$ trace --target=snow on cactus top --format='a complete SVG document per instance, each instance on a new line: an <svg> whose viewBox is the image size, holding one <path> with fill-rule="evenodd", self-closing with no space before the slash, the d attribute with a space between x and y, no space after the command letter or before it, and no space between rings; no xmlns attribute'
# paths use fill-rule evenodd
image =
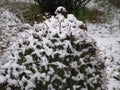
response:
<svg viewBox="0 0 120 90"><path fill-rule="evenodd" d="M53 16L42 23L36 24L34 24L34 26L27 25L29 24L23 25L24 27L16 27L21 31L11 38L15 39L14 40L11 45L6 51L3 56L5 57L6 62L1 62L0 69L0 77L2 77L0 84L6 84L8 88L12 88L24 90L34 90L35 88L39 90L39 89L46 90L57 90L58 88L61 90L91 90L89 89L96 90L103 90L102 87L101 72L102 68L101 66L103 65L102 61L97 53L98 49L95 44L95 42L91 37L87 36L87 35L84 30L79 27L84 23L82 22L77 20L72 14L68 14L66 19L62 14L57 14L55 17ZM29 26L28 28L25 27Z"/></svg>
<svg viewBox="0 0 120 90"><path fill-rule="evenodd" d="M66 14L67 10L63 7L61 6L57 8L55 12L56 15L61 14L63 12L65 12Z"/></svg>

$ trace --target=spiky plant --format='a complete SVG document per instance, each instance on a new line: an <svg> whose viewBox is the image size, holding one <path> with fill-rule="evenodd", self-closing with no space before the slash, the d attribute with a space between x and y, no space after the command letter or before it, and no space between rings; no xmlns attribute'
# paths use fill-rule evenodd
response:
<svg viewBox="0 0 120 90"><path fill-rule="evenodd" d="M14 50L9 52L8 57L6 56L8 61L2 65L0 67L1 68L0 75L4 80L1 81L1 83L12 89L23 90L104 90L102 86L103 81L102 80L102 74L104 69L104 65L102 60L98 53L99 50L95 44L95 41L90 37L89 37L83 29L80 29L80 27L83 23L82 22L77 20L73 15L69 14L65 19L63 15L59 14L56 17L52 17L44 22L39 24L35 24L31 29L27 29L24 31L20 33L18 33L17 37L23 37L18 39L18 41L11 45L11 46L10 50Z"/></svg>

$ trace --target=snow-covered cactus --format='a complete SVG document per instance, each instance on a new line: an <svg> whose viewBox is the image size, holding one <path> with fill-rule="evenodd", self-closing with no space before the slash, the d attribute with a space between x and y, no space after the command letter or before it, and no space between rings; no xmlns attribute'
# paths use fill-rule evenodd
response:
<svg viewBox="0 0 120 90"><path fill-rule="evenodd" d="M67 15L67 18L64 18L63 14L59 14L54 17L54 16L40 24L36 24L30 29L26 29L19 33L18 33L16 37L19 38L7 49L11 51L5 53L7 59L5 63L1 63L0 72L0 77L2 77L0 83L5 85L8 89L9 88L20 90L103 90L102 85L102 77L101 77L104 66L103 62L100 57L98 53L99 50L95 44L95 41L85 33L86 32L79 27L84 23L80 21L79 21L71 14Z"/></svg>

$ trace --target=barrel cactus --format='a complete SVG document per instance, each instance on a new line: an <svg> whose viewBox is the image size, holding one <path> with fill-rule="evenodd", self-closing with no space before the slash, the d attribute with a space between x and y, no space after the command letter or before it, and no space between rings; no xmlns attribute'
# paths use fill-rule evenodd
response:
<svg viewBox="0 0 120 90"><path fill-rule="evenodd" d="M16 89L19 90L104 90L102 86L103 81L102 78L102 73L104 69L104 65L102 60L99 54L99 50L95 43L97 43L92 38L88 36L84 30L79 27L85 23L82 22L77 20L72 14L68 14L66 18L61 14L60 13L55 16L53 16L42 23L36 24L35 24L29 28L23 28L22 32L19 32L16 36L18 39L7 49L9 50L10 49L11 51L5 53L6 57L6 62L2 63L0 67L1 68L0 73L0 77L2 77L2 81L0 81L0 84L5 86L8 90L8 88L12 90Z"/></svg>

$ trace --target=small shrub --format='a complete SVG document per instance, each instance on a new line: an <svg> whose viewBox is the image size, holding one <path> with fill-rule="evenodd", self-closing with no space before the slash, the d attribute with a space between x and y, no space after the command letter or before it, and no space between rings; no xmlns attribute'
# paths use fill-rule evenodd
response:
<svg viewBox="0 0 120 90"><path fill-rule="evenodd" d="M103 17L105 16L104 12L100 11L96 9L95 9L81 8L79 12L81 13L77 14L79 13L75 13L75 16L80 20L85 21L83 22L88 21L94 23L102 23L106 22L106 18Z"/></svg>
<svg viewBox="0 0 120 90"><path fill-rule="evenodd" d="M109 2L115 6L119 8L120 8L120 0L108 0L108 2Z"/></svg>
<svg viewBox="0 0 120 90"><path fill-rule="evenodd" d="M22 13L25 20L28 22L33 24L36 20L36 22L41 22L42 20L42 16L40 6L36 4L33 4L29 6L28 9L27 11L26 9L26 11Z"/></svg>

